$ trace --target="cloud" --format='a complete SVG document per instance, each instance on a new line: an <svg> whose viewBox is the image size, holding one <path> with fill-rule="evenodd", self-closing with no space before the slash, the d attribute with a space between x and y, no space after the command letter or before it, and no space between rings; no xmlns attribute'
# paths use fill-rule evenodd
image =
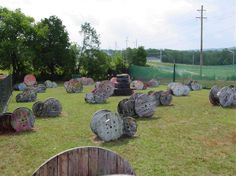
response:
<svg viewBox="0 0 236 176"><path fill-rule="evenodd" d="M138 44L146 47L157 48L190 49L199 47L200 27L200 21L195 18L200 13L196 11L203 4L207 10L205 14L208 16L208 20L204 22L204 36L205 46L210 48L217 47L222 47L235 46L236 36L235 32L236 30L236 5L234 0L228 0L227 3L221 0L145 0L57 0L1 0L1 5L12 9L21 8L25 14L33 17L38 21L43 18L55 15L62 19L64 24L69 32L71 41L81 43L82 39L79 34L80 26L85 22L90 22L101 36L102 48L115 48L115 41L120 49L125 48L126 44L125 40L128 36L128 45L132 47L135 46L135 41L138 40Z"/></svg>

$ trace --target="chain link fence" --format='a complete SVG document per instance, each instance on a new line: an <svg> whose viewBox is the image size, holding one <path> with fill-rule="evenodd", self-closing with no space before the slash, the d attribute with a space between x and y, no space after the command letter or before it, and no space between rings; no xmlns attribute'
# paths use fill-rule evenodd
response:
<svg viewBox="0 0 236 176"><path fill-rule="evenodd" d="M0 114L6 111L7 105L7 104L12 93L12 75L10 75L5 78L0 80Z"/></svg>

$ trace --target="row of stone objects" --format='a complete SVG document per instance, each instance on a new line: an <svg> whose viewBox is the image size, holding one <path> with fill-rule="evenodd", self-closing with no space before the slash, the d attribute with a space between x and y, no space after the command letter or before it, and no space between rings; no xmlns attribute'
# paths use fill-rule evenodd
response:
<svg viewBox="0 0 236 176"><path fill-rule="evenodd" d="M210 91L209 94L209 101L210 101L212 105L221 105L223 107L235 107L236 105L236 87L232 86L228 86L221 88L217 86L213 86Z"/></svg>
<svg viewBox="0 0 236 176"><path fill-rule="evenodd" d="M97 82L96 85L95 89L91 92L86 94L84 99L87 103L96 104L105 103L108 98L112 95L113 95L114 91L114 89L113 85L110 81L106 80L105 81Z"/></svg>
<svg viewBox="0 0 236 176"><path fill-rule="evenodd" d="M100 110L96 112L93 115L90 125L91 129L100 139L104 141L108 141L115 140L123 136L131 137L134 136L137 130L137 125L135 119L134 119L131 117L123 117L121 116L117 113L112 112L108 110Z"/></svg>

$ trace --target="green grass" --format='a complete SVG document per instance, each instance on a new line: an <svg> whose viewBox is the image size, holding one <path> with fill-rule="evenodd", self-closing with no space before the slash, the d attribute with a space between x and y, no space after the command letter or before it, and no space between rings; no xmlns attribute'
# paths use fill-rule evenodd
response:
<svg viewBox="0 0 236 176"><path fill-rule="evenodd" d="M38 100L44 100L48 97L54 97L60 100L63 106L63 112L61 116L57 118L37 118L34 131L17 134L0 134L0 175L7 176L11 176L15 175L20 176L31 175L34 170L47 159L60 152L73 147L84 146L98 146L107 148L116 152L129 161L138 175L148 175L152 176L159 175L197 175L236 175L236 109L230 108L214 107L208 101L208 91L206 90L191 92L189 96L185 97L173 97L173 106L163 107L158 107L152 119L137 119L138 127L138 131L135 137L122 139L116 141L105 143L95 140L95 136L90 129L90 121L94 112L100 109L108 109L112 111L116 111L117 103L125 97L110 97L106 104L94 105L86 104L84 100L84 94L92 90L92 86L89 87L85 87L83 93L77 94L67 94L63 87L52 89L48 89L46 93L38 94ZM19 92L14 92L9 107L9 112L20 106L25 106L31 108L33 103L15 103L15 95ZM165 90L165 85L155 89L150 89L140 92L146 92L150 90Z"/></svg>

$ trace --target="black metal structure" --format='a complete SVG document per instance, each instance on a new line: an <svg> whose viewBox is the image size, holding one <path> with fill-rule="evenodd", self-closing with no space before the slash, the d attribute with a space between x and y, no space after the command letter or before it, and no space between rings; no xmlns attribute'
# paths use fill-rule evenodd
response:
<svg viewBox="0 0 236 176"><path fill-rule="evenodd" d="M12 93L12 75L10 75L5 78L1 80L0 81L0 114L5 112L6 110L8 101Z"/></svg>

